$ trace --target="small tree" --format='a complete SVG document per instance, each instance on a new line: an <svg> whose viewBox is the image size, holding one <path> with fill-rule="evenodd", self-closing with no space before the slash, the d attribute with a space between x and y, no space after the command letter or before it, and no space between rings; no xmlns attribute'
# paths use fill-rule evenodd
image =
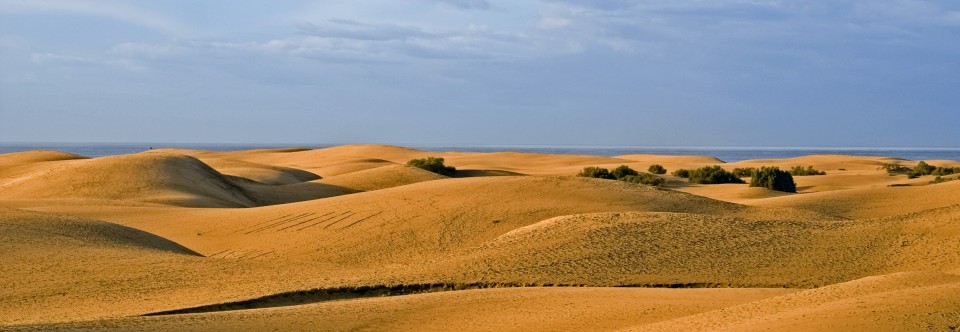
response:
<svg viewBox="0 0 960 332"><path fill-rule="evenodd" d="M928 164L924 161L920 161L916 167L915 166L914 171L918 173L920 175L929 175L933 173L935 170L937 168Z"/></svg>
<svg viewBox="0 0 960 332"><path fill-rule="evenodd" d="M598 167L590 166L584 168L581 172L576 175L582 177L586 177L608 179L616 179L610 172L608 169Z"/></svg>
<svg viewBox="0 0 960 332"><path fill-rule="evenodd" d="M740 183L745 183L743 180L736 176L734 174L723 169L719 166L706 166L689 172L689 182L693 183L704 184Z"/></svg>
<svg viewBox="0 0 960 332"><path fill-rule="evenodd" d="M620 165L612 170L610 173L613 177L617 179L621 179L627 176L633 175L637 175L639 173L638 172L625 165Z"/></svg>
<svg viewBox="0 0 960 332"><path fill-rule="evenodd" d="M651 165L648 169L648 172L654 174L665 174L668 172L667 171L662 165L658 164L653 164L655 165Z"/></svg>
<svg viewBox="0 0 960 332"><path fill-rule="evenodd" d="M777 167L762 167L762 168L753 172L750 184L751 187L764 187L773 190L787 192L796 192L796 185L791 174L788 172L782 171Z"/></svg>
<svg viewBox="0 0 960 332"><path fill-rule="evenodd" d="M678 169L671 173L671 174L677 177L684 178L689 178L690 176L690 171L686 169Z"/></svg>
<svg viewBox="0 0 960 332"><path fill-rule="evenodd" d="M456 167L448 166L444 165L444 158L430 157L426 157L428 158L414 159L407 162L407 165L420 168L428 171L447 176L453 176L456 171Z"/></svg>

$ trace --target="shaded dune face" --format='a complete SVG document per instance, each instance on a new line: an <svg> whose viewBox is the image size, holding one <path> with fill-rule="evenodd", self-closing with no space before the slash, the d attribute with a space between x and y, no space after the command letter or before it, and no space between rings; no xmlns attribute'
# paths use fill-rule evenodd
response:
<svg viewBox="0 0 960 332"><path fill-rule="evenodd" d="M352 145L319 149L278 149L223 152L170 149L95 159L49 151L0 155L0 253L0 328L87 330L263 330L308 327L327 330L620 330L951 330L960 320L960 181L930 184L931 177L908 179L876 169L884 162L915 166L916 162L879 157L821 156L725 163L712 157L634 155L613 157L504 153L431 152L385 145ZM616 167L622 163L641 171L653 163L669 169L699 167L811 166L828 171L826 176L797 177L799 193L783 193L741 184L695 185L667 174L664 188L573 176L585 166ZM408 159L438 156L462 172L451 178L404 165ZM140 317L145 314L191 312L198 313Z"/></svg>
<svg viewBox="0 0 960 332"><path fill-rule="evenodd" d="M54 249L67 253L76 253L87 248L114 248L133 251L150 251L197 256L201 255L173 241L133 228L102 221L72 217L45 214L16 210L0 209L0 236L5 248L4 252L10 256L27 255L41 251Z"/></svg>

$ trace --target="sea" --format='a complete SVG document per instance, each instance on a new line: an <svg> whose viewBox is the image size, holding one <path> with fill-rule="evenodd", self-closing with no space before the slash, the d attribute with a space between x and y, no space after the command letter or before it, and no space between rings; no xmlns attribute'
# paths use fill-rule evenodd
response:
<svg viewBox="0 0 960 332"><path fill-rule="evenodd" d="M729 162L756 159L788 158L816 154L833 154L894 157L911 160L960 160L960 148L942 147L754 147L732 146L602 146L580 145L487 145L479 146L405 145L412 148L438 152L458 151L467 152L490 152L507 151L541 153L611 156L631 154L684 155L711 156ZM295 147L310 148L321 148L335 146L331 144L215 144L193 143L6 143L0 142L0 154L5 153L34 150L53 150L72 153L89 157L97 157L135 153L157 148L175 148L220 151Z"/></svg>

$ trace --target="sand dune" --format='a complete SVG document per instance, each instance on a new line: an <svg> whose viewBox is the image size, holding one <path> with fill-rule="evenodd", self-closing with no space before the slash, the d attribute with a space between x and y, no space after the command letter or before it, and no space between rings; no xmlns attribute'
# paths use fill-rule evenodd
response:
<svg viewBox="0 0 960 332"><path fill-rule="evenodd" d="M675 192L615 181L569 177L485 177L428 181L398 187L304 202L242 210L197 210L181 212L176 220L150 217L154 210L135 214L113 215L111 211L94 208L51 207L52 211L77 213L90 212L89 216L109 220L147 230L175 240L206 254L226 250L265 250L360 266L368 263L379 266L384 263L413 264L424 257L433 258L439 253L478 244L511 230L553 217L581 213L609 211L683 211L699 213L754 214L753 209ZM210 241L220 237L225 241Z"/></svg>
<svg viewBox="0 0 960 332"><path fill-rule="evenodd" d="M190 206L213 207L247 207L256 205L241 188L207 165L194 158L181 155L138 154L76 161L61 163L0 183L0 199L55 199L64 198L89 199L134 200L143 202Z"/></svg>
<svg viewBox="0 0 960 332"><path fill-rule="evenodd" d="M916 161L879 157L820 156L728 163L709 157L632 155L613 157L503 153L432 152L384 145L351 145L312 150L296 148L224 152L164 149L123 156L94 158L44 151L0 155L0 249L9 254L0 259L0 329L216 330L297 328L301 324L324 330L387 329L605 330L616 329L659 330L875 330L949 329L957 324L960 283L960 181L929 185L930 177L908 180L877 169L883 162L915 166ZM789 194L741 185L692 185L673 177L665 190L617 181L573 177L582 167L627 165L642 170L654 162L672 169L716 165L738 167L811 165L830 174L796 178L800 193ZM330 301L303 296L331 289L407 288L436 283L456 288L515 287ZM210 305L221 309L263 297L282 307L145 317L138 315ZM440 156L464 172L451 179L404 165L409 158ZM719 287L715 289L604 288L624 285L644 287ZM952 161L928 161L949 167ZM531 287L541 285L600 287Z"/></svg>
<svg viewBox="0 0 960 332"><path fill-rule="evenodd" d="M801 157L778 159L762 159L746 160L731 164L740 167L757 167L765 165L775 165L784 168L791 168L795 166L813 166L818 169L823 170L828 172L843 169L851 171L856 170L876 170L885 163L902 165L911 167L916 165L916 162L898 158L874 156L820 155L810 155Z"/></svg>
<svg viewBox="0 0 960 332"><path fill-rule="evenodd" d="M370 191L395 187L419 182L443 179L448 177L417 168L403 165L390 165L376 168L353 172L331 177L324 179L323 183L353 189L359 191Z"/></svg>
<svg viewBox="0 0 960 332"><path fill-rule="evenodd" d="M41 162L50 161L85 159L88 157L58 151L46 150L36 150L34 151L29 151L0 154L0 166L8 167L12 165L18 165Z"/></svg>
<svg viewBox="0 0 960 332"><path fill-rule="evenodd" d="M213 158L202 158L201 160L208 165L223 174L241 177L266 184L275 185L283 185L306 182L306 181L319 180L320 176L303 170L292 168L252 163L229 159Z"/></svg>
<svg viewBox="0 0 960 332"><path fill-rule="evenodd" d="M449 152L439 155L445 158L448 164L455 166L459 169L478 169L506 171L523 174L550 175L562 175L575 174L586 166L598 166L615 167L621 164L631 163L630 161L615 158L580 155L556 155L532 153L509 152L472 153L456 152Z"/></svg>
<svg viewBox="0 0 960 332"><path fill-rule="evenodd" d="M696 315L669 320L654 324L637 326L628 330L647 331L681 331L702 330L725 331L770 330L813 331L836 330L903 331L929 330L944 331L955 330L960 322L960 275L925 272L906 272L865 278L816 289L799 292Z"/></svg>
<svg viewBox="0 0 960 332"><path fill-rule="evenodd" d="M638 154L634 154L632 155L624 155L616 156L615 158L647 163L652 164L702 164L706 165L723 164L726 162L715 157L705 156L686 156L664 155Z"/></svg>
<svg viewBox="0 0 960 332"><path fill-rule="evenodd" d="M872 218L905 214L954 205L960 203L957 195L960 190L960 182L953 181L934 185L911 187L872 187L778 197L754 201L752 205L776 207L795 207L851 219ZM930 181L928 177L920 181Z"/></svg>
<svg viewBox="0 0 960 332"><path fill-rule="evenodd" d="M946 271L960 267L960 205L921 215L854 222L832 221L770 221L715 217L697 214L659 213L606 213L558 217L516 229L471 249L462 257L445 259L466 275L475 274L491 280L546 283L602 285L661 284L751 287L815 287L893 271L933 270Z"/></svg>
<svg viewBox="0 0 960 332"><path fill-rule="evenodd" d="M87 322L38 326L46 330L121 331L151 331L164 329L183 331L294 330L312 329L331 331L380 330L401 331L482 330L492 331L567 330L610 330L684 316L792 292L794 290L772 289L678 289L570 288L515 288L474 290L330 302L299 306L199 314L126 318Z"/></svg>

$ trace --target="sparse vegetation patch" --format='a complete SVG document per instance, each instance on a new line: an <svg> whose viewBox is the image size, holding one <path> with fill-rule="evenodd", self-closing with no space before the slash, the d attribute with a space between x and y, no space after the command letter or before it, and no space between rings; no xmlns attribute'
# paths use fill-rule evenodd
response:
<svg viewBox="0 0 960 332"><path fill-rule="evenodd" d="M662 178L652 174L638 172L625 165L620 165L612 171L610 171L605 168L596 167L592 166L586 167L576 176L618 180L633 183L655 186L660 186L666 181Z"/></svg>
<svg viewBox="0 0 960 332"><path fill-rule="evenodd" d="M629 175L622 178L619 180L627 182L643 184L653 186L660 186L664 184L665 180L658 176L652 174L646 173L640 173L635 175Z"/></svg>
<svg viewBox="0 0 960 332"><path fill-rule="evenodd" d="M742 183L746 183L744 181L732 173L723 169L719 166L707 166L697 169L689 171L689 182L693 183L704 184Z"/></svg>
<svg viewBox="0 0 960 332"><path fill-rule="evenodd" d="M753 167L749 167L747 168L736 168L731 172L735 175L742 178L743 177L748 177L752 176L752 173L757 169Z"/></svg>
<svg viewBox="0 0 960 332"><path fill-rule="evenodd" d="M671 173L674 176L684 178L689 178L690 176L690 171L686 169L678 169Z"/></svg>
<svg viewBox="0 0 960 332"><path fill-rule="evenodd" d="M585 168L581 171L576 175L580 177L585 177L607 179L616 179L610 172L608 169L599 167L590 166Z"/></svg>
<svg viewBox="0 0 960 332"><path fill-rule="evenodd" d="M447 176L453 176L456 172L456 168L451 166L444 165L444 158L432 157L426 157L428 158L414 159L407 162L407 165L420 168L428 171Z"/></svg>
<svg viewBox="0 0 960 332"><path fill-rule="evenodd" d="M812 166L805 168L801 166L794 166L789 172L790 175L795 176L807 176L826 175L826 172L817 170Z"/></svg>

